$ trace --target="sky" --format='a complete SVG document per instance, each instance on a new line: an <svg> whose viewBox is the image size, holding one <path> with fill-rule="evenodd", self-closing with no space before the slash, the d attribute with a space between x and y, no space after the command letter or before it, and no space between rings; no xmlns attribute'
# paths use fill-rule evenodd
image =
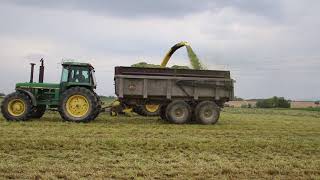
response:
<svg viewBox="0 0 320 180"><path fill-rule="evenodd" d="M45 82L59 82L61 73L61 61L68 59L75 59L81 62L90 62L95 68L98 85L97 92L102 95L114 95L114 88L113 75L115 66L127 66L142 61L155 64L160 64L162 59L171 46L181 41L189 42L201 61L210 69L229 70L235 82L235 95L244 98L266 98L274 96L279 96L294 100L313 100L320 99L320 10L320 0L218 0L163 0L159 1L141 0L51 0L0 0L0 60L1 64L0 79L0 92L9 93L13 91L16 82L29 82L30 67L29 63L34 62L39 65L40 58L45 58ZM169 67L175 64L182 65L190 65L186 51L183 47L177 51L169 62Z"/></svg>

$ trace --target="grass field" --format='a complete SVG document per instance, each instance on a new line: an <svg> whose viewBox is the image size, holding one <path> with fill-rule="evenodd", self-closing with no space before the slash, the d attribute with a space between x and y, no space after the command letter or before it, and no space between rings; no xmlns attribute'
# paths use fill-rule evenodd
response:
<svg viewBox="0 0 320 180"><path fill-rule="evenodd" d="M216 178L231 179L263 178L274 179L320 179L320 111L286 110L235 109L225 109L217 125L209 126L193 124L181 125L169 124L156 118L148 118L139 116L127 117L111 117L105 114L101 114L96 121L86 124L81 124L62 122L57 113L49 112L40 120L33 120L26 122L6 122L0 115L0 178L17 178L21 179L50 178L76 179L81 178L103 178L126 179L130 178L183 179L195 178L200 179Z"/></svg>

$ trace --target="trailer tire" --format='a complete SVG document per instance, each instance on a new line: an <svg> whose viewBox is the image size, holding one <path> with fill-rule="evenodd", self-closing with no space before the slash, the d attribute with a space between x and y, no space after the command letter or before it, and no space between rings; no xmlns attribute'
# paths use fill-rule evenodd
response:
<svg viewBox="0 0 320 180"><path fill-rule="evenodd" d="M197 122L199 123L208 125L209 124L213 124L217 123L218 120L220 115L220 109L215 102L211 101L202 101L196 106L195 111L195 117Z"/></svg>
<svg viewBox="0 0 320 180"><path fill-rule="evenodd" d="M98 101L96 97L92 91L86 88L82 87L74 87L67 90L62 94L59 107L58 110L62 118L67 121L76 122L88 122L94 120L97 116L97 109L99 109L99 106Z"/></svg>
<svg viewBox="0 0 320 180"><path fill-rule="evenodd" d="M166 118L171 122L177 124L182 124L186 123L191 120L192 113L190 105L184 101L180 100L177 100L172 102L167 106L166 111Z"/></svg>
<svg viewBox="0 0 320 180"><path fill-rule="evenodd" d="M41 105L34 107L32 111L31 118L37 119L41 118L44 114L46 110L46 106L44 105Z"/></svg>
<svg viewBox="0 0 320 180"><path fill-rule="evenodd" d="M1 112L4 118L9 121L24 121L30 119L30 117L32 113L32 103L30 98L26 95L22 93L16 92L15 92L6 96L3 100L1 106Z"/></svg>

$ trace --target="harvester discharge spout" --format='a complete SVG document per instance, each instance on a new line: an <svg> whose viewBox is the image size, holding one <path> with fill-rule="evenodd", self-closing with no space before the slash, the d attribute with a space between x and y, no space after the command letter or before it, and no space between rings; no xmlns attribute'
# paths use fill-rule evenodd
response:
<svg viewBox="0 0 320 180"><path fill-rule="evenodd" d="M194 52L189 43L184 41L181 42L176 44L170 48L170 49L167 53L162 61L161 65L160 66L161 68L165 68L167 66L168 62L173 54L180 48L185 46L187 51L188 56L190 63L192 69L201 70L202 70L206 69L204 65L202 64L197 56Z"/></svg>
<svg viewBox="0 0 320 180"><path fill-rule="evenodd" d="M184 46L188 46L189 45L188 42L183 41L181 42L176 44L170 48L170 49L167 53L162 61L161 66L163 68L165 68L172 55L173 55L175 51Z"/></svg>

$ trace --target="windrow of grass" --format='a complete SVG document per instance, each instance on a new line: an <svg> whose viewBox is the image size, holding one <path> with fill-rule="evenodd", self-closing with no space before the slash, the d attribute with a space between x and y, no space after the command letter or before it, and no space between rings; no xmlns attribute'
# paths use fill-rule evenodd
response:
<svg viewBox="0 0 320 180"><path fill-rule="evenodd" d="M26 122L7 122L1 116L0 121L0 178L30 179L39 178L47 179L52 178L76 179L83 178L102 178L125 179L133 178L160 179L188 179L192 178L203 179L215 178L232 179L266 178L271 179L320 179L320 120L318 112L313 112L286 110L272 110L238 109L229 108L222 112L220 121L216 125L208 126L195 124L177 125L170 124L157 118L136 116L128 117L123 116L111 117L105 114L101 114L96 121L86 124L82 124L63 122L56 112L48 112L42 120L33 120Z"/></svg>

